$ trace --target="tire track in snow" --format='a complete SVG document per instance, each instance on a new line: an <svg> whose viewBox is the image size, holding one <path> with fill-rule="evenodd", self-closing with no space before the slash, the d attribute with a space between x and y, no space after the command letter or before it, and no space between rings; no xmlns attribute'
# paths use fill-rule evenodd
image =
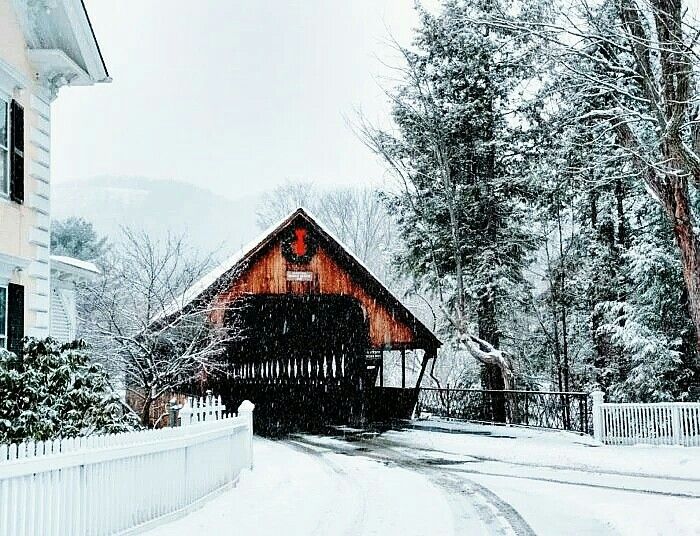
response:
<svg viewBox="0 0 700 536"><path fill-rule="evenodd" d="M510 536L535 536L534 532L528 524L513 507L482 485L471 480L462 478L456 478L452 475L428 471L425 467L417 466L412 469L424 475L450 495L454 504L457 517L464 508L464 501L468 498L485 526L489 528L491 534L500 534Z"/></svg>
<svg viewBox="0 0 700 536"><path fill-rule="evenodd" d="M312 446L298 441L290 440L283 442L296 451L315 458L319 460L321 464L333 473L342 477L344 481L350 481L353 491L353 495L356 500L351 501L351 505L354 511L350 517L351 523L344 531L345 536L354 536L363 534L365 523L365 514L367 509L366 496L358 479L339 464L323 455L323 452ZM338 518L338 514L337 509L332 509L325 512L322 518L320 519L314 534L324 535L328 534L328 526L337 526ZM345 502L344 506L349 506ZM359 503L360 508L356 507Z"/></svg>
<svg viewBox="0 0 700 536"><path fill-rule="evenodd" d="M355 447L348 449L334 449L331 445L314 443L309 437L298 436L293 440L286 441L321 458L324 462L328 463L327 457L323 456L324 452L363 457L390 464L421 474L445 492L451 504L458 534L464 534L460 529L473 511L477 514L483 526L492 534L508 536L535 536L534 531L520 514L510 505L484 486L469 479L457 477L446 472L444 467L429 464L408 458L400 452L388 447L378 448L370 442L362 441L363 450L359 450ZM465 500L469 500L469 505L465 505Z"/></svg>
<svg viewBox="0 0 700 536"><path fill-rule="evenodd" d="M386 453L392 453L387 458L392 460L397 465L423 474L433 482L453 495L463 500L465 494L471 495L473 503L481 517L483 523L489 527L494 534L499 534L519 536L535 536L535 533L525 519L509 504L486 487L472 480L451 474L451 470L441 466L409 459L392 449L386 449ZM381 458L385 457L384 452L377 454Z"/></svg>
<svg viewBox="0 0 700 536"><path fill-rule="evenodd" d="M601 484L589 483L577 481L524 475L517 475L466 469L462 468L451 468L450 471L467 474L501 477L506 478L537 481L596 489L603 489L608 490L651 495L693 499L700 499L700 495L680 492L672 492L639 488L632 488Z"/></svg>
<svg viewBox="0 0 700 536"><path fill-rule="evenodd" d="M682 477L662 477L652 474L605 470L590 469L544 464L529 464L521 462L511 462L498 458L469 455L470 460L464 460L463 464L457 464L448 468L443 466L443 470L459 473L548 482L596 489L603 489L633 493L693 499L700 499L700 494L652 489L648 488L648 481L700 483L699 479ZM639 480L640 487L626 487L618 485L588 482L583 482L579 480L529 475L520 475L509 472L487 471L467 468L462 465L474 462L491 462L495 464L524 468L545 469L587 475L622 477L632 481ZM409 451L418 450L431 453L440 452L454 457L454 453L438 451L424 448L417 449L382 438L373 440L385 449L399 453Z"/></svg>
<svg viewBox="0 0 700 536"><path fill-rule="evenodd" d="M469 455L469 457L479 461L503 463L504 464L529 468L538 468L568 471L586 473L594 473L602 475L619 476L638 478L695 483L700 484L700 479L689 477L660 475L651 473L620 471L583 466L575 467L557 464L530 463L519 461L493 457ZM440 453L451 456L456 455L452 452L444 451L422 447L414 447L405 445L382 437L376 440L388 448L394 447L432 453Z"/></svg>

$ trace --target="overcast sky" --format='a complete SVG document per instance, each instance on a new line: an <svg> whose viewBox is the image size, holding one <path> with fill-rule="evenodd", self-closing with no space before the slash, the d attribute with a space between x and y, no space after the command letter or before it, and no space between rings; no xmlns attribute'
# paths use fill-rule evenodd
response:
<svg viewBox="0 0 700 536"><path fill-rule="evenodd" d="M325 184L366 183L381 180L383 168L348 128L345 118L359 106L372 118L381 118L389 108L377 82L388 73L378 58L390 57L386 41L389 31L401 41L408 41L416 21L412 0L85 0L113 82L89 88L62 88L53 108L52 162L54 182L91 178L102 175L135 176L192 182L233 198L268 189L288 179L309 179Z"/></svg>

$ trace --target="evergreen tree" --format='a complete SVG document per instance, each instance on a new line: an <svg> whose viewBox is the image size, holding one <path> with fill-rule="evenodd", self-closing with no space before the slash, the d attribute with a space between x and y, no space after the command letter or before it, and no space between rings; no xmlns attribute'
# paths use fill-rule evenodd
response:
<svg viewBox="0 0 700 536"><path fill-rule="evenodd" d="M535 241L527 223L529 211L525 201L529 186L523 175L529 138L522 124L523 86L533 75L531 68L535 53L528 41L501 30L488 31L467 21L492 10L505 9L501 2L447 0L436 15L419 8L420 24L411 48L398 47L405 63L398 86L391 94L396 131L388 132L362 124L362 133L368 146L383 158L398 179L399 188L385 193L392 214L397 214L399 230L404 242L399 254L400 265L414 279L416 290L427 292L438 301L444 322L443 329L456 342L465 342L474 331L494 349L503 348L516 353L512 328L516 323L512 313L528 301L527 284L522 272ZM482 383L489 388L503 388L508 378L504 358L485 365ZM539 17L530 4L519 16Z"/></svg>
<svg viewBox="0 0 700 536"><path fill-rule="evenodd" d="M23 355L19 356L0 348L0 442L19 442L27 439L42 440L89 435L97 433L116 433L132 430L138 427L138 419L130 412L125 413L118 396L111 388L106 374L98 364L91 363L84 344L78 341L62 345L50 338L45 340L26 339Z"/></svg>
<svg viewBox="0 0 700 536"><path fill-rule="evenodd" d="M98 261L103 258L108 249L107 237L99 237L91 223L82 218L71 217L66 219L52 222L51 235L51 246L52 254L67 256L88 261Z"/></svg>
<svg viewBox="0 0 700 536"><path fill-rule="evenodd" d="M608 334L615 350L616 360L607 360L605 374L608 378L608 394L612 400L652 402L683 399L699 373L693 325L688 314L687 303L677 248L659 207L651 201L645 193L639 193L635 218L640 226L632 229L631 246L624 252L625 268L625 300L601 301L596 308L604 320L599 329L603 333Z"/></svg>

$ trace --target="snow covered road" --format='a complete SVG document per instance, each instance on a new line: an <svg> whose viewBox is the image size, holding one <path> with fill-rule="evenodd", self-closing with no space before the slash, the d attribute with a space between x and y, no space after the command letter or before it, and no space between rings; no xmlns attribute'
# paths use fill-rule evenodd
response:
<svg viewBox="0 0 700 536"><path fill-rule="evenodd" d="M237 488L227 492L185 518L149 532L150 536L179 534L322 535L445 535L470 534L531 535L593 534L600 535L700 535L700 449L645 447L597 447L591 439L570 434L512 428L432 422L416 424L420 429L392 431L379 435L350 435L344 439L303 435L283 441L256 440L256 470L246 475Z"/></svg>
<svg viewBox="0 0 700 536"><path fill-rule="evenodd" d="M149 536L200 535L210 536L234 534L247 535L375 535L398 534L413 536L432 534L457 534L447 497L426 479L416 473L373 460L330 453L321 455L312 450L287 443L257 439L255 445L256 467L252 474L246 474L238 487L221 495L187 517L148 532ZM473 534L480 534L480 527L475 524Z"/></svg>

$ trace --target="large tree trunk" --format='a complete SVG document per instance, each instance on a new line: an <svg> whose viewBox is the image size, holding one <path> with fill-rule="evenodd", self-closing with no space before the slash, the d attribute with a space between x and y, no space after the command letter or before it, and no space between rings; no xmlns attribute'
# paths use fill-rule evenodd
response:
<svg viewBox="0 0 700 536"><path fill-rule="evenodd" d="M506 390L513 389L514 385L513 381L514 377L513 366L511 358L504 352L496 348L488 342L484 340L469 334L465 334L461 336L460 341L473 357L483 364L492 366L499 370L500 382Z"/></svg>
<svg viewBox="0 0 700 536"><path fill-rule="evenodd" d="M700 352L700 242L693 225L687 181L676 177L668 187L668 195L662 200L667 211L672 219L674 235L680 252L682 271L687 293L688 312L695 329L695 338L697 347Z"/></svg>
<svg viewBox="0 0 700 536"><path fill-rule="evenodd" d="M495 299L491 291L485 289L482 293L478 310L478 336L479 338L492 344L494 348L498 348L500 344L500 336L497 324ZM501 368L496 364L482 363L481 378L484 389L504 389L504 381L502 375Z"/></svg>
<svg viewBox="0 0 700 536"><path fill-rule="evenodd" d="M141 410L141 423L144 427L148 429L152 427L150 411L151 411L152 404L153 400L147 396L144 400L144 404Z"/></svg>
<svg viewBox="0 0 700 536"><path fill-rule="evenodd" d="M461 338L463 343L472 356L482 363L482 380L484 387L491 386L495 390L513 389L513 365L509 356L486 341L471 335L466 335ZM508 413L506 395L502 393L489 393L484 395L483 410L485 414L483 418L487 420L491 419L497 422L507 422Z"/></svg>
<svg viewBox="0 0 700 536"><path fill-rule="evenodd" d="M689 192L688 181L689 172L684 163L682 139L678 135L667 138L662 144L661 153L667 166L666 176L658 176L656 169L645 168L639 157L634 160L643 174L646 184L660 202L671 222L673 231L680 254L683 276L688 298L688 312L695 331L696 348L700 353L700 242L695 230ZM617 129L619 142L624 147L634 146L631 141L634 137L629 126L621 122L614 122L613 126ZM700 182L700 170L693 170L694 180Z"/></svg>
<svg viewBox="0 0 700 536"><path fill-rule="evenodd" d="M485 185L486 189L486 195L481 197L480 202L485 226L483 231L488 240L490 246L495 246L498 240L497 231L499 224L499 217L495 206L494 185L497 173L495 144L493 143L496 138L496 111L490 77L490 66L487 61L485 65L488 105L488 111L485 120L484 130L485 152L483 164L486 177ZM478 310L478 324L479 338L490 343L496 350L500 345L500 332L498 324L496 297L493 287L488 287L482 290ZM502 360L492 364L482 361L481 379L483 388L491 390L504 390L507 386L512 389L512 366L506 371ZM495 421L506 422L506 410L505 397L493 397L491 405ZM486 4L485 10L488 14L493 6ZM485 32L488 38L489 32L488 26Z"/></svg>
<svg viewBox="0 0 700 536"><path fill-rule="evenodd" d="M496 350L500 344L500 336L497 319L495 297L490 289L483 289L478 309L478 337L484 341L488 341ZM499 361L490 363L482 360L481 374L481 382L484 389L489 390L502 390L506 388L506 380L504 376L513 372L503 370L504 363ZM485 396L485 410L491 414L484 416L499 422L506 422L507 415L505 397L501 394L491 394Z"/></svg>

